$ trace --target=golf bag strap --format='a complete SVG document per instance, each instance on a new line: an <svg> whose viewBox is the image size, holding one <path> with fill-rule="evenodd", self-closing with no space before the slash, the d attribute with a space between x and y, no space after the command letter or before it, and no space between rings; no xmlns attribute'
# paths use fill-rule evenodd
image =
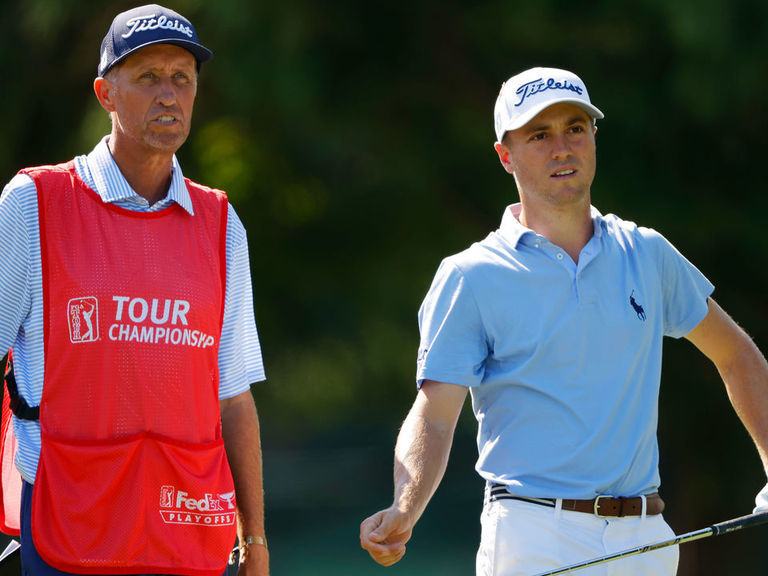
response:
<svg viewBox="0 0 768 576"><path fill-rule="evenodd" d="M15 416L21 419L34 421L39 420L40 406L30 407L24 398L19 395L13 369L12 359L9 356L4 379L6 389L9 395L10 405L11 410Z"/></svg>

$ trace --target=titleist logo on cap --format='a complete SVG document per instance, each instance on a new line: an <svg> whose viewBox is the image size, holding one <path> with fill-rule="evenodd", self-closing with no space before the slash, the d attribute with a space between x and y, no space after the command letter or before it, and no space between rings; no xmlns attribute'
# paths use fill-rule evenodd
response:
<svg viewBox="0 0 768 576"><path fill-rule="evenodd" d="M135 33L160 29L176 31L186 35L187 37L192 38L194 34L193 30L187 25L180 23L177 19L172 20L161 14L157 19L154 14L142 16L136 16L126 21L127 33L122 34L122 37L126 39L130 37Z"/></svg>
<svg viewBox="0 0 768 576"><path fill-rule="evenodd" d="M548 90L566 90L571 91L579 95L583 95L583 88L575 84L571 83L567 80L559 81L554 78L549 78L545 81L541 78L537 79L521 85L515 92L516 95L520 96L520 100L514 106L520 106L527 98Z"/></svg>
<svg viewBox="0 0 768 576"><path fill-rule="evenodd" d="M494 107L494 127L498 142L502 142L505 132L520 128L529 122L546 108L558 103L568 103L581 108L594 120L604 118L603 113L591 103L585 83L574 73L562 69L542 67L536 67L524 71L508 79L502 86Z"/></svg>

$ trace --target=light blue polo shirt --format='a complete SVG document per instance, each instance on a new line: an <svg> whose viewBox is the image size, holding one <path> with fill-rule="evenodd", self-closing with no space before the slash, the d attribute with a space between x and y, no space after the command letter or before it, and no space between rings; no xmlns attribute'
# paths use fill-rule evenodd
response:
<svg viewBox="0 0 768 576"><path fill-rule="evenodd" d="M594 234L580 254L577 266L564 250L517 222L520 204L507 207L500 228L465 251L443 260L419 312L421 336L417 376L418 384L428 379L470 387L473 410L478 422L478 473L488 481L507 485L511 494L532 497L588 499L600 494L627 496L657 492L660 483L656 437L663 336L683 337L705 317L713 285L659 233L592 209Z"/></svg>

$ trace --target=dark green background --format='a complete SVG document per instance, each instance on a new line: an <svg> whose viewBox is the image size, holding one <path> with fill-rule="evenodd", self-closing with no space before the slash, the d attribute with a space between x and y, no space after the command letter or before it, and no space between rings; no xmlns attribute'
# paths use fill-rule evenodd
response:
<svg viewBox="0 0 768 576"><path fill-rule="evenodd" d="M517 200L513 180L503 172L493 151L492 109L501 81L526 67L544 65L574 69L586 82L594 102L606 113L598 132L598 175L591 191L597 208L660 230L715 283L717 300L747 329L761 347L768 348L765 322L768 249L765 232L766 62L768 4L761 0L638 0L434 1L184 0L167 4L190 17L216 58L203 68L192 136L179 154L186 176L227 190L249 233L256 313L269 380L253 389L262 420L268 529L275 575L472 574L478 537L482 484L473 472L475 424L465 406L446 478L416 531L405 560L389 570L376 566L358 546L358 522L391 500L392 447L400 423L413 399L417 333L416 312L441 258L479 240L498 225L504 205ZM115 14L135 3L76 0L7 0L0 4L0 178L7 182L20 167L63 161L90 150L110 126L92 91L100 41ZM747 513L766 479L751 442L730 408L714 367L686 342L668 341L664 364L660 429L662 488L670 524L679 534ZM682 549L680 575L762 574L768 571L764 528L686 545Z"/></svg>

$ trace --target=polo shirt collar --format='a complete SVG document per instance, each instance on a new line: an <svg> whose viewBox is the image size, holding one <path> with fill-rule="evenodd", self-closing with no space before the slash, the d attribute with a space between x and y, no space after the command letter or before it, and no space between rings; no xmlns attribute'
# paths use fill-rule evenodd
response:
<svg viewBox="0 0 768 576"><path fill-rule="evenodd" d="M108 145L109 136L105 136L85 159L96 191L105 203L112 203L121 201L141 198L132 188L124 177L111 154ZM159 202L168 206L174 201L190 214L194 215L193 205L178 160L174 154L172 161L172 179L167 195Z"/></svg>
<svg viewBox="0 0 768 576"><path fill-rule="evenodd" d="M525 238L533 237L537 236L536 232L526 227L520 223L518 218L522 209L521 203L516 203L508 206L505 210L502 219L499 231L504 238L514 246L517 247L518 243ZM594 231L594 237L601 238L605 224L602 214L592 205L590 208Z"/></svg>

